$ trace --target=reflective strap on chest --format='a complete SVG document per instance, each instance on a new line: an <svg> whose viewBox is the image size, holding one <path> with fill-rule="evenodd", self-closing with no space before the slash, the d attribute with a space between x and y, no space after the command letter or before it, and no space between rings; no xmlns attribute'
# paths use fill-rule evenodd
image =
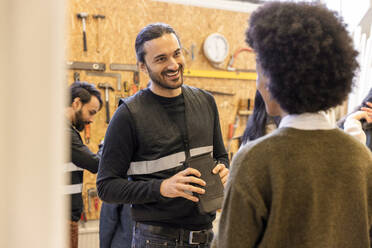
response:
<svg viewBox="0 0 372 248"><path fill-rule="evenodd" d="M131 162L128 170L126 175L131 175L150 174L169 169L175 168L183 164L186 158L184 150L181 152L176 153L166 156L162 157L158 159L154 160L143 161ZM202 154L209 152L213 152L213 146L204 146L206 147L201 147L190 149L190 156L194 156Z"/></svg>

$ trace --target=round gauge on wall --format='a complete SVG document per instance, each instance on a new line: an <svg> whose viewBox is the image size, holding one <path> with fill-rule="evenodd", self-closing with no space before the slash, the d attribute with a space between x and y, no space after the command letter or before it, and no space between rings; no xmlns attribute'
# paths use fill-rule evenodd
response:
<svg viewBox="0 0 372 248"><path fill-rule="evenodd" d="M221 63L225 60L228 55L229 48L229 44L224 36L218 33L213 33L207 37L204 42L203 49L204 53L208 60L212 62L213 63Z"/></svg>

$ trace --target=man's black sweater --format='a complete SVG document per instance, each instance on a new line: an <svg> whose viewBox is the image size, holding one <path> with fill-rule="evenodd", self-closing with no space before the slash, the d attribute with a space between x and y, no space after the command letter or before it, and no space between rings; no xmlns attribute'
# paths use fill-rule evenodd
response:
<svg viewBox="0 0 372 248"><path fill-rule="evenodd" d="M169 199L160 195L160 185L164 178L156 178L150 181L138 181L128 180L126 173L128 169L139 142L136 135L136 127L130 112L125 104L122 104L115 113L107 131L106 135L104 148L97 179L97 186L101 198L105 201L115 203L145 204L150 205L154 202L168 204L167 208L169 211ZM148 220L141 218L139 221L157 225L176 227L181 227L196 230L210 228L216 214L202 214L197 211L196 203L190 201L180 197L171 200L173 212L177 213L176 219L173 214L169 212L169 218L165 219L164 218L158 219L154 215ZM172 98L166 98L153 94L149 89L145 89L146 93L150 94L163 108L169 117L178 127L182 136L186 135L185 104L183 95ZM214 129L213 148L213 155L216 160L228 166L228 160L221 134L218 113L213 97L203 92L211 103L214 113L214 126L209 128ZM113 190L101 190L109 188L115 189L115 193ZM138 220L134 213L133 218Z"/></svg>

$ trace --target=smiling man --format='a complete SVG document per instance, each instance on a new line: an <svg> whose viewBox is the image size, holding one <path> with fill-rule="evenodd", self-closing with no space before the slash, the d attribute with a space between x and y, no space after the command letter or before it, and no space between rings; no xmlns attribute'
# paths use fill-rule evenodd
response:
<svg viewBox="0 0 372 248"><path fill-rule="evenodd" d="M185 160L198 154L211 153L216 163L212 173L220 175L221 181L225 184L228 174L228 158L222 139L217 108L213 97L206 92L183 84L184 59L179 39L174 30L168 24L156 23L147 26L141 30L136 39L135 46L139 68L150 77L149 87L126 99L113 116L107 131L97 179L98 194L104 202L132 204L132 216L135 222L132 244L136 247L156 247L160 244L165 244L171 247L208 247L212 238L212 222L215 217L215 212L201 213L198 208L198 198L191 193L203 194L205 184L198 170L186 167Z"/></svg>

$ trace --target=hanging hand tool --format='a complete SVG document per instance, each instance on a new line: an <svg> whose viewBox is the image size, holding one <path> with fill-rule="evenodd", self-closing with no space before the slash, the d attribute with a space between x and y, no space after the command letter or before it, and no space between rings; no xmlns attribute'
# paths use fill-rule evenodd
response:
<svg viewBox="0 0 372 248"><path fill-rule="evenodd" d="M106 123L108 124L110 120L109 103L109 90L110 90L114 91L113 87L108 83L99 83L98 86L98 88L106 90L105 91L105 98L106 114Z"/></svg>
<svg viewBox="0 0 372 248"><path fill-rule="evenodd" d="M97 212L99 209L99 199L97 195L95 198L94 196L94 207Z"/></svg>
<svg viewBox="0 0 372 248"><path fill-rule="evenodd" d="M105 71L106 67L104 63L85 62L74 61L66 61L67 69L80 70L86 70L101 71Z"/></svg>
<svg viewBox="0 0 372 248"><path fill-rule="evenodd" d="M110 64L110 69L113 71L138 71L138 68L136 64L121 64L114 63Z"/></svg>
<svg viewBox="0 0 372 248"><path fill-rule="evenodd" d="M82 227L85 227L85 223L87 222L87 218L86 213L83 207L83 210L81 214L80 220L81 220Z"/></svg>
<svg viewBox="0 0 372 248"><path fill-rule="evenodd" d="M80 80L80 76L79 72L74 72L73 76L74 80L74 82L79 82Z"/></svg>
<svg viewBox="0 0 372 248"><path fill-rule="evenodd" d="M95 188L90 188L87 190L88 202L88 212L91 213L91 202L93 199L94 205L95 210L98 210L98 207L96 207L96 200L94 199L98 198L97 189Z"/></svg>
<svg viewBox="0 0 372 248"><path fill-rule="evenodd" d="M113 77L117 79L117 90L120 91L121 91L121 74L119 73L107 73L91 72L86 72L86 75L91 76L108 77Z"/></svg>
<svg viewBox="0 0 372 248"><path fill-rule="evenodd" d="M239 117L240 116L236 115L234 123L231 123L229 124L228 137L227 152L230 156L230 158L231 160L233 156L233 152L229 152L231 151L231 145L236 129L238 126L239 121Z"/></svg>
<svg viewBox="0 0 372 248"><path fill-rule="evenodd" d="M85 124L84 133L85 139L85 143L88 144L89 144L90 140L90 124Z"/></svg>
<svg viewBox="0 0 372 248"><path fill-rule="evenodd" d="M128 94L129 90L129 86L127 81L124 81L123 83L124 93L127 94Z"/></svg>
<svg viewBox="0 0 372 248"><path fill-rule="evenodd" d="M113 63L111 64L110 65L110 69L113 71L131 71L134 73L133 76L133 84L131 87L131 95L135 94L140 88L139 85L140 84L139 77L139 73L138 68L136 64L121 64ZM125 92L125 89L124 90Z"/></svg>
<svg viewBox="0 0 372 248"><path fill-rule="evenodd" d="M131 95L133 95L140 89L139 86L140 83L139 78L139 73L138 71L134 71L133 74L133 83L131 87Z"/></svg>
<svg viewBox="0 0 372 248"><path fill-rule="evenodd" d="M96 49L97 53L100 53L100 41L99 37L100 25L101 19L104 19L105 17L104 15L96 14L98 15L93 15L93 17L96 21L97 19L97 30L96 39L97 45Z"/></svg>
<svg viewBox="0 0 372 248"><path fill-rule="evenodd" d="M138 88L140 83L139 76L139 72L138 71L134 71L133 74L133 82Z"/></svg>
<svg viewBox="0 0 372 248"><path fill-rule="evenodd" d="M87 46L86 29L86 20L88 16L88 14L84 12L82 12L77 14L77 17L82 20L83 39L83 43L84 51L87 51Z"/></svg>
<svg viewBox="0 0 372 248"><path fill-rule="evenodd" d="M132 84L131 87L131 94L129 95L133 95L137 93L138 89L137 85L136 84Z"/></svg>

